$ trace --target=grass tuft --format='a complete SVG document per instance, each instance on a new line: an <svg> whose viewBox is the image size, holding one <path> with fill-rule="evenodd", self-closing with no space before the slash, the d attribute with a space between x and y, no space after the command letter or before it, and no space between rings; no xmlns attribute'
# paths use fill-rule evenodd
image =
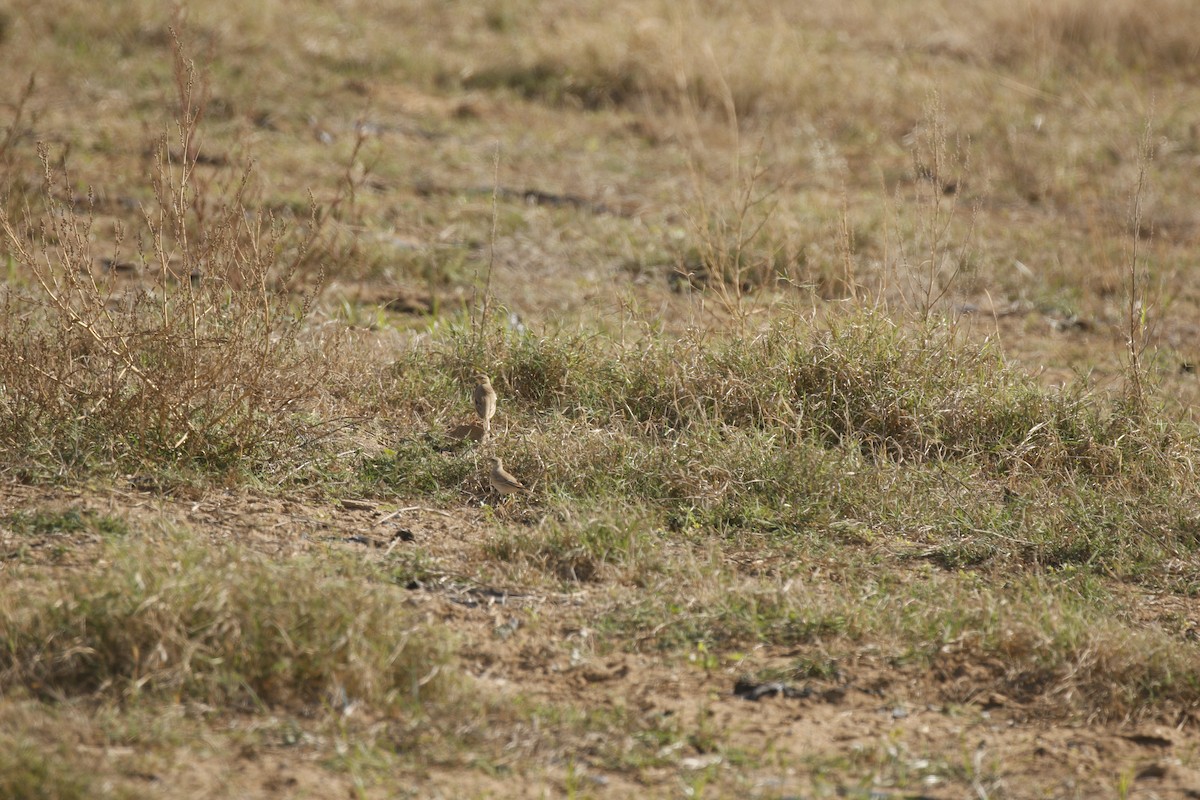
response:
<svg viewBox="0 0 1200 800"><path fill-rule="evenodd" d="M0 678L7 686L24 686L41 695L63 697L99 694L123 699L145 695L243 707L364 702L381 709L414 709L447 696L451 686L447 646L400 609L397 590L349 563L274 562L243 550L141 544L113 547L99 569L66 577L53 593L40 593L30 602L11 589L2 600L4 642Z"/></svg>
<svg viewBox="0 0 1200 800"><path fill-rule="evenodd" d="M32 536L59 533L72 533L91 530L106 535L125 535L129 533L128 524L121 518L85 509L68 508L64 510L51 510L19 511L9 515L3 521L16 534Z"/></svg>
<svg viewBox="0 0 1200 800"><path fill-rule="evenodd" d="M0 734L0 797L13 800L103 800L136 797L131 793L113 789L107 780L99 780L93 771L63 753L47 752L45 746L29 740Z"/></svg>

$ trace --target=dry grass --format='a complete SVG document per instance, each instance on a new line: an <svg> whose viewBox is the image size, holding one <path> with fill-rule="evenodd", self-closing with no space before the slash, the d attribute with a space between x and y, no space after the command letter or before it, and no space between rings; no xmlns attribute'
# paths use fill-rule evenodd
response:
<svg viewBox="0 0 1200 800"><path fill-rule="evenodd" d="M397 608L396 590L351 563L276 563L239 549L209 550L182 542L167 545L136 540L112 545L101 568L67 578L57 586L38 586L30 597L17 582L2 602L5 636L0 675L7 688L23 687L46 699L96 695L128 700L139 697L185 699L221 707L253 709L262 706L328 707L337 710L362 702L376 710L411 713L448 697L454 684L445 644Z"/></svg>
<svg viewBox="0 0 1200 800"><path fill-rule="evenodd" d="M1096 65L1106 69L1143 71L1182 76L1193 75L1199 53L1196 38L1200 17L1194 7L1178 0L1156 0L1147 3L1121 2L1107 4L1100 15L1095 7L1077 0L1058 0L1057 2L997 7L988 21L995 35L988 51L991 58L1001 63L1017 58L1031 61L1044 72L1052 65Z"/></svg>
<svg viewBox="0 0 1200 800"><path fill-rule="evenodd" d="M788 646L802 664L824 660L850 666L870 653L881 656L898 671L913 668L947 676L965 664L983 674L964 685L941 684L941 701L969 702L971 698L955 692L1003 692L1049 716L1077 715L1099 721L1156 716L1151 710L1192 708L1200 696L1194 644L1182 647L1172 634L1143 628L1120 609L1125 598L1112 595L1074 571L1048 577L1021 577L997 586L994 577L968 573L955 576L921 568L885 577L871 564L835 556L822 563L836 566L843 582L834 585L806 580L805 570L787 571L770 582L722 572L717 561L676 559L646 586L659 598L688 597L688 605L650 600L615 607L600 621L601 629L625 641L692 652L698 647L718 654L764 642Z"/></svg>
<svg viewBox="0 0 1200 800"><path fill-rule="evenodd" d="M1190 191L1200 14L1185 2L898 5L879 1L686 5L497 1L476 6L215 2L167 13L158 4L126 0L85 12L73 2L20 3L0 18L0 472L42 486L57 481L84 491L152 492L191 482L192 512L220 504L213 493L253 490L327 506L349 496L449 514L448 529L350 561L323 546L295 559L206 544L192 531L155 544L117 515L13 504L0 518L14 577L2 599L5 693L127 719L178 699L265 726L267 714L338 745L313 746L363 794L404 777L471 765L503 785L504 770L545 771L561 793L581 793L575 761L666 791L745 793L769 755L742 753L700 710L692 717L640 716L581 691L543 702L514 692L487 704L488 727L457 698L441 624L458 628L485 675L510 655L511 678L538 699L562 689L556 681L586 658L637 658L663 670L698 667L707 677L747 658L749 651L794 657L789 678L833 681L840 665L909 676L946 705L1002 691L1049 720L1171 719L1200 707L1186 612L1178 620L1138 608L1149 593L1183 609L1199 587L1194 318L1200 298L1188 279L1200 244ZM21 723L1 767L64 796L106 792L71 759L31 751L52 737ZM469 376L486 371L500 392L494 435L487 443L451 442L442 434L469 416ZM490 508L481 466L495 453L534 490L503 509ZM838 791L898 769L885 749L832 767ZM420 601L467 592L420 619L402 606L397 580ZM726 767L692 768L668 788L656 771L719 753ZM438 735L425 737L408 724L433 712ZM96 564L69 558L69 547L97 547ZM516 606L482 607L502 585ZM372 721L344 723L346 709L365 705ZM979 794L980 766L955 786ZM531 607L533 593L571 599Z"/></svg>
<svg viewBox="0 0 1200 800"><path fill-rule="evenodd" d="M38 742L5 736L2 740L3 748L0 757L0 793L15 800L85 800L89 798L113 798L134 797L135 795L113 791L111 787L95 779L84 766L73 762L69 755L62 753L46 753L44 747Z"/></svg>

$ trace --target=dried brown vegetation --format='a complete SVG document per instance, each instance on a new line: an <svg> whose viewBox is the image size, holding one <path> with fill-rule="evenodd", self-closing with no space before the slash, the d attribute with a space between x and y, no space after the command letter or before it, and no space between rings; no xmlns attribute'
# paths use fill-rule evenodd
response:
<svg viewBox="0 0 1200 800"><path fill-rule="evenodd" d="M40 797L274 794L438 795L794 795L1068 796L1192 791L1199 692L1193 599L1200 586L1194 262L1200 231L1189 197L1200 148L1195 119L1200 12L1182 0L1107 3L717 3L206 3L172 10L137 0L90 6L20 1L0 17L0 261L0 637L0 794ZM465 435L472 375L490 374L500 399L488 438ZM495 455L532 490L497 508L486 476Z"/></svg>

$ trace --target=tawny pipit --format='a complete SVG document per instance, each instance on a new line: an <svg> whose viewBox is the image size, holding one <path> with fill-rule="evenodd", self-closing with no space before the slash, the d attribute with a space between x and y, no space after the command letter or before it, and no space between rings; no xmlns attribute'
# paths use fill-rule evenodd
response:
<svg viewBox="0 0 1200 800"><path fill-rule="evenodd" d="M490 420L496 412L497 396L487 375L479 373L476 377L476 382L473 393L473 402L476 413L484 422L490 424Z"/></svg>
<svg viewBox="0 0 1200 800"><path fill-rule="evenodd" d="M489 485L503 497L514 493L524 493L529 491L526 487L504 468L501 458L492 456L491 461L492 466L489 477Z"/></svg>

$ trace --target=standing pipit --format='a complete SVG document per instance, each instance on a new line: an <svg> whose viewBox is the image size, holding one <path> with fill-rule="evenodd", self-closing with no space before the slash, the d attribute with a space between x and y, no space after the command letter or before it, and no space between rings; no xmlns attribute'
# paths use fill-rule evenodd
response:
<svg viewBox="0 0 1200 800"><path fill-rule="evenodd" d="M496 412L497 396L487 375L479 373L476 377L476 384L473 391L473 402L476 413L490 428L490 420Z"/></svg>
<svg viewBox="0 0 1200 800"><path fill-rule="evenodd" d="M526 487L511 474L504 469L501 458L492 456L491 461L492 466L489 476L489 484L501 497L516 493L525 493L529 491Z"/></svg>

